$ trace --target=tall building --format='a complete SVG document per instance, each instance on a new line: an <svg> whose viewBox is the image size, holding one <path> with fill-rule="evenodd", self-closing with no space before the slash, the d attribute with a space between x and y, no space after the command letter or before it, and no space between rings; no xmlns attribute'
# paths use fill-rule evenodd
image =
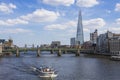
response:
<svg viewBox="0 0 120 80"><path fill-rule="evenodd" d="M120 36L118 37L114 37L109 40L110 52L112 55L120 55Z"/></svg>
<svg viewBox="0 0 120 80"><path fill-rule="evenodd" d="M79 11L78 20L77 28L76 41L76 45L81 45L85 42L84 41L83 28L82 22L82 18L81 11Z"/></svg>
<svg viewBox="0 0 120 80"><path fill-rule="evenodd" d="M109 31L105 32L107 33L101 34L99 35L97 39L97 50L98 52L106 54L105 53L107 54L108 52L108 54L111 53L120 53L120 34L116 34Z"/></svg>
<svg viewBox="0 0 120 80"><path fill-rule="evenodd" d="M92 33L90 33L90 41L94 44L98 43L97 42L98 32L97 34L97 29Z"/></svg>
<svg viewBox="0 0 120 80"><path fill-rule="evenodd" d="M76 45L76 41L75 37L74 37L70 39L70 42L71 46L75 46Z"/></svg>
<svg viewBox="0 0 120 80"><path fill-rule="evenodd" d="M99 35L97 39L97 51L101 53L109 53L109 46L110 48L109 43L109 39L113 37L114 37L112 32L108 31L106 33L102 34Z"/></svg>

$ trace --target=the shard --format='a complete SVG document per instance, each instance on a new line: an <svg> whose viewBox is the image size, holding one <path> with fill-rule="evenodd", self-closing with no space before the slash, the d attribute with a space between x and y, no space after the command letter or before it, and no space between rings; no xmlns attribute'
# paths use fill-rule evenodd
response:
<svg viewBox="0 0 120 80"><path fill-rule="evenodd" d="M78 20L77 28L76 41L76 45L82 45L84 42L84 36L83 31L82 18L81 11L79 11Z"/></svg>

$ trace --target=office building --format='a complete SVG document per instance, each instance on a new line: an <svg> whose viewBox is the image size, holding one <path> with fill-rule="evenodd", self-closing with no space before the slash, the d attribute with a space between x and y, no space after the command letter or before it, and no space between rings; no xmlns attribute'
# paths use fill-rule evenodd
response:
<svg viewBox="0 0 120 80"><path fill-rule="evenodd" d="M104 34L100 34L97 39L97 51L101 53L108 54L112 53L111 52L116 50L117 52L119 49L119 47L118 47L120 44L119 42L120 34L116 34L109 31L108 31Z"/></svg>
<svg viewBox="0 0 120 80"><path fill-rule="evenodd" d="M76 38L74 37L70 39L70 44L71 46L75 46L76 44Z"/></svg>
<svg viewBox="0 0 120 80"><path fill-rule="evenodd" d="M60 41L52 41L51 46L53 48L60 48L58 47L62 44L61 43Z"/></svg>
<svg viewBox="0 0 120 80"><path fill-rule="evenodd" d="M97 42L97 40L98 34L97 29L92 33L90 33L90 41L94 44L98 43Z"/></svg>
<svg viewBox="0 0 120 80"><path fill-rule="evenodd" d="M84 41L83 28L82 22L82 18L81 11L79 11L78 20L77 28L76 41L76 45L81 45L85 42Z"/></svg>

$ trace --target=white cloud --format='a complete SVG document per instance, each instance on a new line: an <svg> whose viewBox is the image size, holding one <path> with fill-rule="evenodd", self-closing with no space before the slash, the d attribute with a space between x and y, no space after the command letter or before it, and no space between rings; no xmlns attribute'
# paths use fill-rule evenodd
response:
<svg viewBox="0 0 120 80"><path fill-rule="evenodd" d="M84 28L83 31L86 32L90 32L90 30L86 28Z"/></svg>
<svg viewBox="0 0 120 80"><path fill-rule="evenodd" d="M95 18L97 19L92 19L83 21L83 26L87 28L88 29L97 29L102 27L105 26L106 22L105 23L104 19L100 18Z"/></svg>
<svg viewBox="0 0 120 80"><path fill-rule="evenodd" d="M16 9L16 5L15 5L11 3L8 4L4 3L0 3L0 12L9 13L13 13L13 9Z"/></svg>
<svg viewBox="0 0 120 80"><path fill-rule="evenodd" d="M57 12L51 11L43 9L37 9L37 10L30 14L25 15L20 17L21 18L24 20L35 22L49 22L54 21L61 15Z"/></svg>
<svg viewBox="0 0 120 80"><path fill-rule="evenodd" d="M71 29L67 31L70 33L76 33L76 30L75 29Z"/></svg>
<svg viewBox="0 0 120 80"><path fill-rule="evenodd" d="M119 18L117 19L116 20L116 24L120 24L120 18Z"/></svg>
<svg viewBox="0 0 120 80"><path fill-rule="evenodd" d="M4 20L0 20L0 25L11 26L18 24L28 24L28 22L24 20L18 18L16 19L9 19L5 21Z"/></svg>
<svg viewBox="0 0 120 80"><path fill-rule="evenodd" d="M43 0L43 3L55 6L63 5L66 6L71 6L69 5L74 4L75 0Z"/></svg>
<svg viewBox="0 0 120 80"><path fill-rule="evenodd" d="M83 7L92 7L99 4L100 3L96 0L77 0L76 4L78 5L76 6Z"/></svg>
<svg viewBox="0 0 120 80"><path fill-rule="evenodd" d="M114 33L120 33L120 28L118 27L112 27L111 26L110 31ZM111 31L111 30L112 30L113 31Z"/></svg>
<svg viewBox="0 0 120 80"><path fill-rule="evenodd" d="M74 29L70 29L68 30L69 34L75 34L77 30L76 26ZM84 33L85 32L89 32L90 34L90 30L86 28L83 28Z"/></svg>
<svg viewBox="0 0 120 80"><path fill-rule="evenodd" d="M14 29L4 29L0 31L0 34L14 34L23 33L27 33L32 31L20 28L16 28Z"/></svg>
<svg viewBox="0 0 120 80"><path fill-rule="evenodd" d="M54 24L45 26L45 30L54 30L58 29L59 30L64 30L68 28L71 28L74 27L72 28L76 27L76 22L74 21L67 21L69 22L58 24Z"/></svg>
<svg viewBox="0 0 120 80"><path fill-rule="evenodd" d="M115 7L115 11L120 11L120 3L117 3Z"/></svg>
<svg viewBox="0 0 120 80"><path fill-rule="evenodd" d="M33 12L33 13L22 16L19 17L14 19L0 20L0 25L11 26L19 24L28 24L30 22L51 22L56 20L60 15L58 12L49 11L44 9L38 9Z"/></svg>
<svg viewBox="0 0 120 80"><path fill-rule="evenodd" d="M56 30L54 29L64 30L68 27L67 26L63 24L51 24L53 25L49 25L45 26L45 29L48 30Z"/></svg>
<svg viewBox="0 0 120 80"><path fill-rule="evenodd" d="M69 31L74 32L74 30L76 30L77 25L77 21L67 21L69 22L65 22L60 24L54 24L48 25L44 27L46 31L47 30L64 30L69 29ZM106 22L105 23L104 19L100 18L94 18L96 19L84 20L83 23L83 27L85 32L89 32L91 28L92 29L96 29L101 28L104 26L105 26ZM73 30L72 31L72 29L73 29Z"/></svg>

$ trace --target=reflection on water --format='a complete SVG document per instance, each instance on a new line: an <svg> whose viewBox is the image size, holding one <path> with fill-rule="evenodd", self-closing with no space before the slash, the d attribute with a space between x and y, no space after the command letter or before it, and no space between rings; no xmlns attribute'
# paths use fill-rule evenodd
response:
<svg viewBox="0 0 120 80"><path fill-rule="evenodd" d="M40 78L43 80L55 80L55 78Z"/></svg>
<svg viewBox="0 0 120 80"><path fill-rule="evenodd" d="M0 60L0 80L120 80L120 75L119 77L120 71L120 62L112 61L108 60L110 59L88 55L82 55L79 57L75 57L75 55L73 54L63 54L62 57L57 57L57 55L56 54L52 54L48 53L41 54L41 57L36 57L36 53L34 52L30 52L27 54L22 54L21 57L17 58L15 56L11 57L5 57L1 59ZM30 67L32 66L39 67L42 65L50 66L52 67L56 70L58 71L58 77L54 78L40 78L38 73L34 72Z"/></svg>

